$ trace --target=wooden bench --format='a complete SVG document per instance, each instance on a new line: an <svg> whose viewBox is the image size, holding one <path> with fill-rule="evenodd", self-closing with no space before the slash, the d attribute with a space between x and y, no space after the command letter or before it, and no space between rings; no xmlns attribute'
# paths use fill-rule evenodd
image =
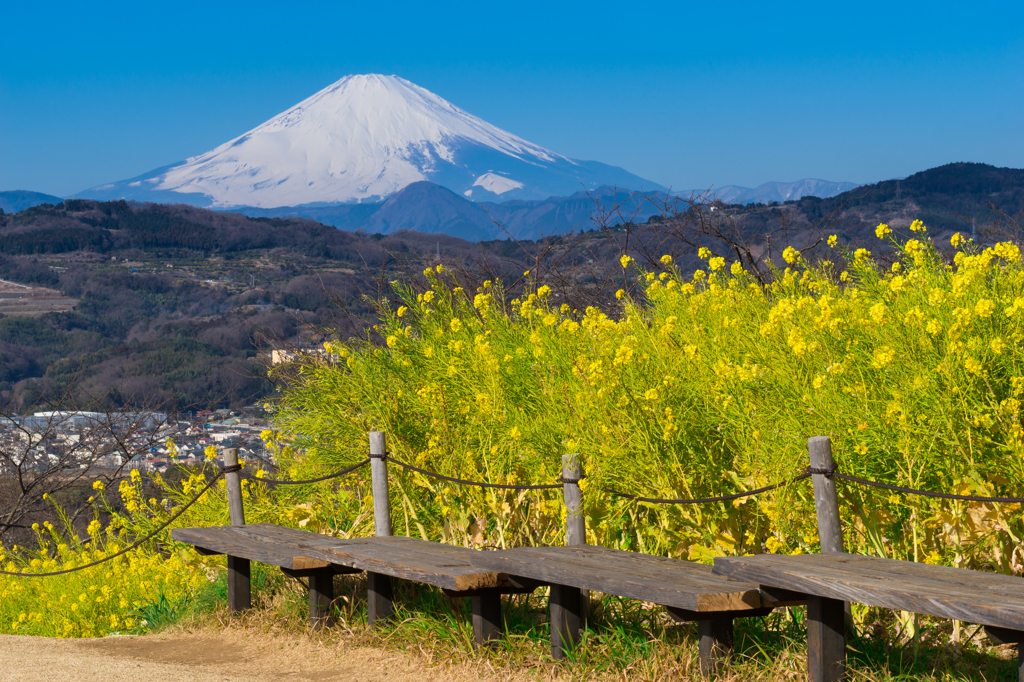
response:
<svg viewBox="0 0 1024 682"><path fill-rule="evenodd" d="M719 575L758 584L762 594L779 600L807 598L808 662L810 677L813 682L836 682L845 674L844 601L981 624L997 643L1018 643L1018 680L1024 681L1024 580L1011 576L873 557L835 553L790 556L770 555L715 559L714 572Z"/></svg>
<svg viewBox="0 0 1024 682"><path fill-rule="evenodd" d="M731 652L734 618L766 615L776 607L790 604L767 598L760 592L756 582L743 582L715 575L710 566L674 559L588 545L521 548L479 553L474 560L478 565L507 573L513 582L525 579L550 585L550 623L552 656L560 660L578 640L581 617L581 588L666 606L671 616L678 621L698 621L701 671L709 676Z"/></svg>
<svg viewBox="0 0 1024 682"><path fill-rule="evenodd" d="M537 584L512 583L503 572L483 568L473 563L478 551L406 537L383 537L340 539L268 523L204 528L174 529L171 534L174 540L193 545L202 554L228 554L229 568L240 559L279 566L288 575L309 578L310 620L315 628L331 625L329 607L333 599L333 574L367 571L369 615L370 624L375 625L391 616L393 595L391 578L406 579L442 588L450 597L471 597L474 641L478 646L501 636L500 594L532 591Z"/></svg>

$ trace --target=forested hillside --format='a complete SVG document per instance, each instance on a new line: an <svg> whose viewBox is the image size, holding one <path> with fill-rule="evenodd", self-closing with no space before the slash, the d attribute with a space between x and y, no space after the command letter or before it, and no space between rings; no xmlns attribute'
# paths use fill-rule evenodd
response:
<svg viewBox="0 0 1024 682"><path fill-rule="evenodd" d="M637 284L624 275L618 259L625 253L652 265L668 252L683 272L698 267L696 251L702 246L739 260L752 272L765 272L768 259L781 264L781 248L793 244L811 258L829 233L847 247L866 245L884 260L886 251L873 234L879 222L888 222L898 231L920 217L940 243L956 230L985 239L1019 239L1019 216L1024 209L1024 171L976 164L951 164L906 178L869 185L830 199L806 198L781 205L725 205L678 199L644 207L639 221L634 200L620 210L604 205L585 231L530 240L503 239L475 243L444 235L402 231L387 235L346 231L301 218L253 218L187 206L70 200L0 215L0 279L53 291L49 299L57 312L17 314L21 288L9 284L0 294L0 399L20 409L38 404L68 388L116 405L148 401L181 408L246 405L273 390L265 378L263 354L271 348L316 346L325 329L339 329L343 336L373 336L374 303L397 279L423 284L421 270L441 263L461 274L468 292L485 279L504 280L512 297L529 277L546 283L574 310L596 303L613 303L616 290Z"/></svg>

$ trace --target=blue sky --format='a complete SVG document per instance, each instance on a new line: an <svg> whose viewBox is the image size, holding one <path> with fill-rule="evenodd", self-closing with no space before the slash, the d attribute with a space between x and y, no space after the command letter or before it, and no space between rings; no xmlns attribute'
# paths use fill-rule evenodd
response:
<svg viewBox="0 0 1024 682"><path fill-rule="evenodd" d="M813 177L838 181L868 182L905 175L954 160L1024 167L1024 2L975 2L743 3L282 3L7 3L0 49L0 190L29 189L65 196L101 183L127 178L207 150L242 133L345 75L370 72L401 75L500 127L568 156L611 163L678 190Z"/></svg>

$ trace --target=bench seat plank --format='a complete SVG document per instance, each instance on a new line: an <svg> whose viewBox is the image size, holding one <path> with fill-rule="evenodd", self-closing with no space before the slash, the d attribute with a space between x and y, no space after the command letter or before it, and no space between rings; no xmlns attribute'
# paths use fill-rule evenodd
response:
<svg viewBox="0 0 1024 682"><path fill-rule="evenodd" d="M589 545L555 547L528 547L479 553L474 560L479 565L545 583L598 591L619 596L697 612L754 610L762 607L757 583L742 582L714 575L710 566L679 560Z"/></svg>
<svg viewBox="0 0 1024 682"><path fill-rule="evenodd" d="M277 566L289 570L306 570L324 568L330 566L331 562L323 559L306 556L297 551L271 544L251 540L232 530L237 527L227 526L223 527L173 529L171 535L173 540L193 545L205 554L223 554Z"/></svg>
<svg viewBox="0 0 1024 682"><path fill-rule="evenodd" d="M825 598L905 611L1020 631L1024 629L1024 581L1018 577L875 557L845 554L765 555L715 559L714 572L720 575Z"/></svg>
<svg viewBox="0 0 1024 682"><path fill-rule="evenodd" d="M297 529L261 523L224 527L243 545L247 543L264 547L277 547L279 552L288 551L332 564L423 583L455 591L501 588L515 589L505 573L476 566L471 560L478 552L474 550L401 536L341 539ZM205 532L215 529L191 529Z"/></svg>

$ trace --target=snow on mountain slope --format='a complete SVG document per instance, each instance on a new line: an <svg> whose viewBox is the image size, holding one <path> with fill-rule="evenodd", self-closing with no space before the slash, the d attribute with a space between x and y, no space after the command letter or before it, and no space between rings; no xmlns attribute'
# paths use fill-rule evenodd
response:
<svg viewBox="0 0 1024 682"><path fill-rule="evenodd" d="M833 182L808 178L789 183L777 182L766 182L753 189L731 185L710 189L710 196L715 197L726 203L770 203L774 201L781 203L788 200L797 200L805 196L815 196L821 198L829 198L850 190L856 188L858 184L847 182ZM695 191L699 195L705 191Z"/></svg>
<svg viewBox="0 0 1024 682"><path fill-rule="evenodd" d="M664 188L618 168L591 161L575 161L524 140L466 112L425 89L398 76L349 75L243 135L201 155L129 180L93 188L79 196L100 199L124 198L164 202L175 201L219 208L235 206L269 207L378 201L413 183L428 180L476 201L542 198L607 185L658 191Z"/></svg>

